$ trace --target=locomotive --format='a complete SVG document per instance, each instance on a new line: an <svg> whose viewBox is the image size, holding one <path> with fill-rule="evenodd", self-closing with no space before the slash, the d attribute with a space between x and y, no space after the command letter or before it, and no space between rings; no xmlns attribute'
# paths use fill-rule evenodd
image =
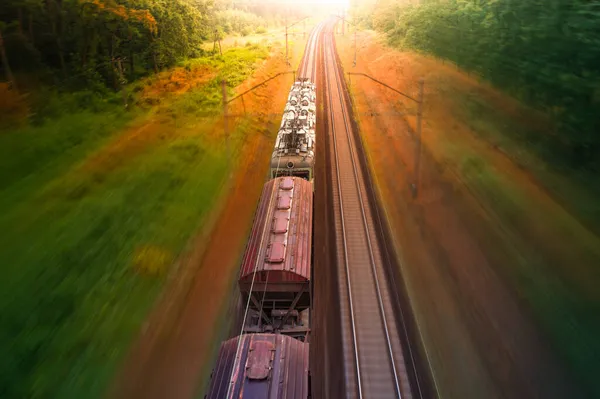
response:
<svg viewBox="0 0 600 399"><path fill-rule="evenodd" d="M311 181L313 180L313 171L315 158L316 100L316 86L307 78L301 78L295 82L290 91L279 131L276 140L271 159L271 178L282 176L298 176Z"/></svg>
<svg viewBox="0 0 600 399"><path fill-rule="evenodd" d="M246 309L243 318L242 335L229 339L221 344L217 362L212 374L206 399L279 397L305 399L310 397L309 355L311 295L313 211L313 186L315 151L316 98L315 85L306 77L295 82L290 91L271 159L269 180L264 185L241 266L238 282L240 294Z"/></svg>

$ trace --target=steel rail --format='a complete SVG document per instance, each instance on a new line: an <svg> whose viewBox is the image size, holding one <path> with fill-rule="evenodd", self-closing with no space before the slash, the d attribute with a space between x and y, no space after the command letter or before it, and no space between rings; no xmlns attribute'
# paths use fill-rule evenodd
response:
<svg viewBox="0 0 600 399"><path fill-rule="evenodd" d="M379 310L383 324L386 340L387 348L393 375L396 394L398 398L402 398L401 389L394 357L394 351L392 347L388 323L384 306L374 253L363 198L364 193L361 189L361 185L356 163L357 154L353 147L354 140L351 135L351 126L347 109L347 105L343 95L344 90L340 79L341 79L334 52L333 41L331 37L326 48L329 61L333 66L334 72L334 77L340 102L350 156L350 160L352 164L353 174L359 201L362 220L367 243L371 269L376 291ZM333 120L333 111L330 111L332 115L332 130L333 136L336 166L336 173L338 177L338 187L343 238L344 240L345 262L351 312L353 312L351 284L346 241L346 234L344 219L342 200L342 192L339 174L339 153L337 149L337 135ZM358 346L360 345L356 339L355 326L353 322L353 333L355 341L355 352L357 368L357 376L359 388L359 397L362 397L362 386L361 375L359 371ZM331 88L331 78L327 77L328 85L330 108L333 109L333 94ZM354 314L351 319L354 320Z"/></svg>
<svg viewBox="0 0 600 399"><path fill-rule="evenodd" d="M316 51L318 47L318 41L320 33L325 23L321 22L311 31L309 38L307 42L306 47L300 67L298 71L298 76L308 77L314 84L316 72L316 66L317 62L316 58Z"/></svg>
<svg viewBox="0 0 600 399"><path fill-rule="evenodd" d="M357 381L359 398L363 398L362 387L362 383L360 375L360 363L358 349L355 317L354 312L354 305L352 299L352 291L348 260L348 254L346 234L345 223L343 216L343 201L342 194L339 162L337 146L337 140L333 139L334 147L336 169L337 183L339 195L340 207L340 212L342 216L340 219L342 227L342 238L344 250L344 258L347 284L349 293L350 318L351 320L355 359L355 364L357 371ZM325 79L327 83L327 94L328 98L331 127L331 131L335 133L335 125L333 109L332 105L333 101L331 90L330 78L325 70Z"/></svg>
<svg viewBox="0 0 600 399"><path fill-rule="evenodd" d="M306 75L306 71L307 67L310 57L310 53L312 53L313 49L313 41L314 35L312 31L307 42L305 51L303 56L301 69L298 75L303 77Z"/></svg>
<svg viewBox="0 0 600 399"><path fill-rule="evenodd" d="M314 45L314 49L312 52L312 64L311 79L313 83L316 83L317 58L317 50L319 47L319 42L320 34L323 28L325 22L321 22L317 27L315 34Z"/></svg>
<svg viewBox="0 0 600 399"><path fill-rule="evenodd" d="M417 366L413 347L410 343L410 339L406 325L406 318L401 305L398 308L400 315L400 320L404 338L407 344L407 348L410 359L411 366L415 376L414 381L418 395L417 398L424 398L424 394ZM382 218L378 207L375 207L375 215L377 219L381 235L385 236ZM406 115L410 115L410 113L404 113L390 112L388 113L359 113L359 115L375 116L390 115L398 115L402 116ZM368 182L371 190L375 192L374 182L370 178ZM397 291L394 296L400 304L401 302L400 297ZM384 239L383 244L386 253L388 253L388 246ZM435 388L435 392L438 392L437 384L434 377L433 382ZM385 208L383 214L387 217L387 213ZM357 73L348 73L348 75L354 75ZM357 115L356 111L353 115Z"/></svg>
<svg viewBox="0 0 600 399"><path fill-rule="evenodd" d="M314 34L313 36L314 31L315 30L313 30L310 35L305 47L305 49L302 60L301 65L298 72L298 76L303 76L306 72L306 66L309 58L309 54L312 52L312 45Z"/></svg>
<svg viewBox="0 0 600 399"><path fill-rule="evenodd" d="M376 288L378 301L385 329L386 339L394 376L398 397L401 397L400 386L392 349L388 325L382 298L380 285L374 257L372 244L365 211L365 206L363 200L363 194L360 185L356 162L352 162L353 169L361 206L361 212L369 249L369 254L371 262L371 267L374 277ZM341 84L339 70L336 65L335 69L336 73L336 79L340 101L343 105L342 112L346 126L350 128L346 130L349 144L353 141L350 131L351 130L345 101L343 97L343 88ZM349 145L352 160L356 160L357 156L352 145ZM333 45L330 50L333 52Z"/></svg>

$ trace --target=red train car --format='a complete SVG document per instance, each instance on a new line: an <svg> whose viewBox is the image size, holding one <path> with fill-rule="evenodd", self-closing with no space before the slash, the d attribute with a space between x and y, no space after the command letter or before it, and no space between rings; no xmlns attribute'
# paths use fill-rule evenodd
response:
<svg viewBox="0 0 600 399"><path fill-rule="evenodd" d="M297 336L307 332L306 317L300 313L310 307L310 282L312 259L312 231L313 191L311 183L299 177L280 177L265 183L256 214L250 238L244 255L239 278L240 291L245 302L250 296L250 307L253 311L246 323L246 332L279 331Z"/></svg>
<svg viewBox="0 0 600 399"><path fill-rule="evenodd" d="M208 391L204 399L227 399L234 398L257 399L261 398L290 399L305 399L310 397L309 386L309 344L281 334L248 334L233 338L222 343L217 362L213 371Z"/></svg>

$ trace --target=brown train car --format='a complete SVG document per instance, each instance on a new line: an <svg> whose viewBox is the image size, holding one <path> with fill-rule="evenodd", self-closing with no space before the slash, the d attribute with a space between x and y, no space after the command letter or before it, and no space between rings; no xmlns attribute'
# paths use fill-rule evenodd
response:
<svg viewBox="0 0 600 399"><path fill-rule="evenodd" d="M246 334L231 339L222 343L216 364L212 374L208 391L204 399L227 399L231 398L260 399L265 398L284 399L305 399L310 397L309 369L309 344L281 334Z"/></svg>
<svg viewBox="0 0 600 399"><path fill-rule="evenodd" d="M247 319L247 332L281 331L285 330L295 334L308 331L306 327L306 317L299 314L310 307L310 293L312 254L312 235L313 191L311 183L301 178L288 176L273 179L265 184L257 210L250 238L244 255L239 278L239 287L245 304L250 296L251 320Z"/></svg>

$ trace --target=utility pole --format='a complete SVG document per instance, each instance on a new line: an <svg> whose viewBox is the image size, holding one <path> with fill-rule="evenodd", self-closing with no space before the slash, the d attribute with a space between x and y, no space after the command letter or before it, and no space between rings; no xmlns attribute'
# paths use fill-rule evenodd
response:
<svg viewBox="0 0 600 399"><path fill-rule="evenodd" d="M354 58L353 67L356 67L357 63L357 28L355 25L354 40Z"/></svg>
<svg viewBox="0 0 600 399"><path fill-rule="evenodd" d="M335 15L338 18L342 21L342 35L344 31L343 27L345 22L353 26L354 26L355 30L354 35L354 61L353 66L355 67L357 64L357 32L358 26L355 24L346 20L344 17L342 17Z"/></svg>
<svg viewBox="0 0 600 399"><path fill-rule="evenodd" d="M126 85L127 82L124 76L122 64L122 58L118 58L113 60L114 64L116 64L116 67L119 74L119 80L120 90L122 94L124 107L128 108L127 98Z"/></svg>
<svg viewBox="0 0 600 399"><path fill-rule="evenodd" d="M287 16L286 19L285 33L286 53L286 62L289 66L290 65L288 55L288 28L289 28L299 23L300 22L304 21L309 18L307 17L303 18L289 25L287 23Z"/></svg>
<svg viewBox="0 0 600 399"><path fill-rule="evenodd" d="M222 51L220 37L217 29L215 29L214 32L214 38L213 49L213 53L216 54L216 46L218 42L219 47L219 51L220 55L222 55Z"/></svg>
<svg viewBox="0 0 600 399"><path fill-rule="evenodd" d="M416 144L414 160L415 161L414 168L414 180L410 187L412 192L413 198L416 198L418 194L420 186L421 149L422 147L422 120L424 97L424 80L422 77L418 82L418 96L416 99L364 73L354 72L349 72L348 75L362 76L367 78L417 103L417 115L416 138Z"/></svg>

